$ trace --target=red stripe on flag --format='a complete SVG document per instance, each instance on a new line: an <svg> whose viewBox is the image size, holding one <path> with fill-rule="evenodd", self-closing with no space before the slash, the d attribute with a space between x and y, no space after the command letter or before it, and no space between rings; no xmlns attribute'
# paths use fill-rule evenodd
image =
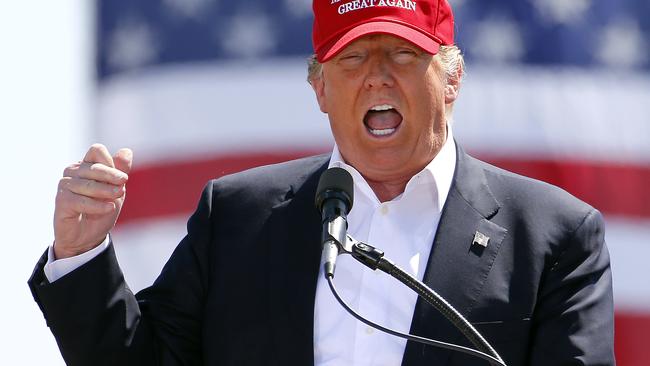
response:
<svg viewBox="0 0 650 366"><path fill-rule="evenodd" d="M219 177L253 167L292 159L317 153L318 151L278 151L271 153L253 153L223 156L211 159L176 162L160 165L138 168L131 172L128 186L128 197L119 221L124 222L132 220L190 213L194 209L202 188L209 179ZM650 218L650 166L630 165L581 161L521 160L512 158L487 158L491 163L509 170L554 184L563 188L607 214Z"/></svg>
<svg viewBox="0 0 650 366"><path fill-rule="evenodd" d="M650 348L647 341L650 340L650 314L637 314L621 312L617 312L615 320L615 347L617 366L645 366L650 365Z"/></svg>
<svg viewBox="0 0 650 366"><path fill-rule="evenodd" d="M650 165L643 166L609 162L602 162L530 159L526 160L511 158L491 158L483 156L486 161L510 171L547 182L563 188L569 192L603 212L612 215L621 215L631 217L650 218Z"/></svg>
<svg viewBox="0 0 650 366"><path fill-rule="evenodd" d="M120 216L120 223L141 219L145 219L190 213L195 209L201 192L206 183L211 179L234 173L257 166L266 165L321 153L322 151L275 151L271 153L255 153L231 155L226 155L206 160L195 159L191 161L173 162L161 165L155 165L138 168L136 165L129 175L129 181L127 185L127 198Z"/></svg>

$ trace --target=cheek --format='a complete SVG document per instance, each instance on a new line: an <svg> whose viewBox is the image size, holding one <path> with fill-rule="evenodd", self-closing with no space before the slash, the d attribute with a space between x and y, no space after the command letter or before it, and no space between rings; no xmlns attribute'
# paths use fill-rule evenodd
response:
<svg viewBox="0 0 650 366"><path fill-rule="evenodd" d="M410 99L414 102L415 109L420 114L424 114L428 115L435 114L435 112L438 108L437 105L441 102L442 93L438 90L436 84L427 81L419 84L419 87L409 89Z"/></svg>
<svg viewBox="0 0 650 366"><path fill-rule="evenodd" d="M354 103L355 99L354 95L351 91L353 87L334 81L327 84L324 90L325 98L325 104L328 110L328 114L331 116L342 117L348 119L354 109Z"/></svg>
<svg viewBox="0 0 650 366"><path fill-rule="evenodd" d="M425 89L422 96L423 100L429 100L429 109L433 114L437 114L442 111L444 112L445 104L445 93L444 86L440 80L428 79Z"/></svg>
<svg viewBox="0 0 650 366"><path fill-rule="evenodd" d="M427 140L441 133L442 129L446 125L445 114L445 108L444 89L439 79L432 78L431 75L427 75L424 83L420 82L420 88L412 88L411 100L415 103L414 106L415 115L413 116L417 122L417 130L419 135Z"/></svg>
<svg viewBox="0 0 650 366"><path fill-rule="evenodd" d="M324 90L326 97L324 98L331 129L338 144L346 145L345 141L354 134L350 131L354 128L354 123L352 123L353 115L353 100L350 94L345 87L335 82L329 82Z"/></svg>
<svg viewBox="0 0 650 366"><path fill-rule="evenodd" d="M444 96L444 87L445 83L437 74L430 70L427 74L426 79L425 77L426 83L426 87L431 97L437 100Z"/></svg>

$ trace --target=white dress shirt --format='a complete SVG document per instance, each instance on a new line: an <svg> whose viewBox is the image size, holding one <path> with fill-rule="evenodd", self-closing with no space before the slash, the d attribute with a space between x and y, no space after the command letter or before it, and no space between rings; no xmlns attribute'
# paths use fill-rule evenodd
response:
<svg viewBox="0 0 650 366"><path fill-rule="evenodd" d="M356 239L367 243L385 252L385 256L401 268L415 277L422 280L442 210L450 188L455 169L456 153L451 128L448 128L448 138L442 149L430 163L407 183L404 193L389 202L381 203L359 172L344 162L335 145L329 167L341 167L351 172L354 182L354 205L348 216L348 233ZM318 280L314 314L314 344L315 366L329 366L400 365L407 340L388 335L369 327L353 318L337 302L324 279L321 268ZM365 317L377 323L402 332L408 332L417 298L417 294L389 276L369 269L346 254L338 258L334 282L343 299ZM108 247L108 235L102 244L90 251L77 256L54 261L53 247L50 246L44 271L48 281L53 282L89 261Z"/></svg>
<svg viewBox="0 0 650 366"><path fill-rule="evenodd" d="M109 246L109 236L107 235L103 242L95 248L76 256L55 260L53 245L50 245L48 252L48 260L44 267L44 273L49 282L51 283L59 279L79 267L88 262L101 253Z"/></svg>
<svg viewBox="0 0 650 366"><path fill-rule="evenodd" d="M405 271L422 281L442 210L450 188L455 169L456 155L455 144L449 128L448 138L440 152L423 170L409 180L403 193L391 201L381 203L359 172L344 162L336 145L333 152L329 167L342 167L352 174L354 184L354 201L352 209L348 216L348 234L383 251L385 256ZM407 340L383 333L358 321L345 311L336 300L330 290L321 268L318 280L314 314L314 344L315 366L330 366L401 365ZM334 282L342 298L354 309L366 318L379 324L405 333L409 331L418 294L382 272L369 269L348 255L340 255L337 261Z"/></svg>

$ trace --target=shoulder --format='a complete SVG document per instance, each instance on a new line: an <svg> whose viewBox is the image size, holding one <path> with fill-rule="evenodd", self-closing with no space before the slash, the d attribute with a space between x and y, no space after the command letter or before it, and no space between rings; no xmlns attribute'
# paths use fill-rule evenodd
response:
<svg viewBox="0 0 650 366"><path fill-rule="evenodd" d="M301 186L311 177L326 168L331 154L322 154L274 164L257 167L216 179L211 180L207 185L204 194L210 194L213 198L237 200L240 204L253 203L268 204L269 201L281 201L288 193L297 189Z"/></svg>
<svg viewBox="0 0 650 366"><path fill-rule="evenodd" d="M329 162L330 154L321 154L273 164L256 167L223 177L214 181L221 184L246 183L250 183L252 179L254 184L275 183L281 183L290 184L307 175L312 174Z"/></svg>
<svg viewBox="0 0 650 366"><path fill-rule="evenodd" d="M560 263L573 269L586 261L599 257L600 268L607 268L608 258L605 240L605 224L602 214L595 208L561 188L541 181L510 172L469 156L467 163L472 166L471 172L481 171L487 185L499 208L496 213L490 220L508 231L511 253L526 261L544 263L540 268L555 268Z"/></svg>

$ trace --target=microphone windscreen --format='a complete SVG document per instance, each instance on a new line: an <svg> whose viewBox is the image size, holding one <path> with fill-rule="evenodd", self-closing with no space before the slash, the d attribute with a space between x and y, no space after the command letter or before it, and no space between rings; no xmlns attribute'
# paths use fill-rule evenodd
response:
<svg viewBox="0 0 650 366"><path fill-rule="evenodd" d="M353 184L353 178L347 170L337 167L326 169L321 175L317 189L316 196L316 204L320 211L323 201L332 193L342 193L348 198L349 202L345 202L350 210L353 203L353 195L354 191Z"/></svg>

